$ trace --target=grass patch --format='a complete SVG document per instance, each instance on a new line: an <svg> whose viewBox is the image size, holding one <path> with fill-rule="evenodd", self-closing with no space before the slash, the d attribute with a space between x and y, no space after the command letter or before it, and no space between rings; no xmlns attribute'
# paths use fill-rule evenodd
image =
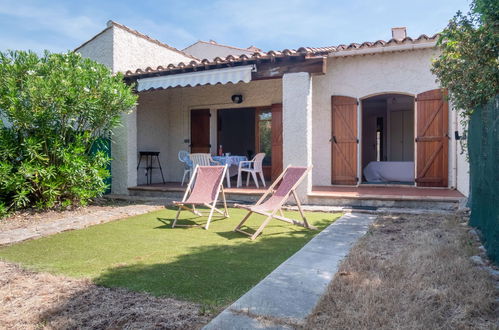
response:
<svg viewBox="0 0 499 330"><path fill-rule="evenodd" d="M231 218L213 221L208 231L201 228L170 228L176 211L169 209L163 210L79 230L66 232L52 236L5 247L0 249L0 258L4 260L19 263L31 269L82 278L90 278L97 284L109 287L121 287L158 296L166 296L200 303L215 307L223 306L235 300L298 250L320 231L309 230L273 220L256 241L251 241L243 235L232 231L246 212L238 209L229 209ZM309 221L321 230L338 218L341 214L307 213ZM182 212L181 223L205 223L206 217L199 218L187 212ZM263 220L263 216L253 215L247 225L254 230ZM285 216L299 218L298 212L285 212Z"/></svg>

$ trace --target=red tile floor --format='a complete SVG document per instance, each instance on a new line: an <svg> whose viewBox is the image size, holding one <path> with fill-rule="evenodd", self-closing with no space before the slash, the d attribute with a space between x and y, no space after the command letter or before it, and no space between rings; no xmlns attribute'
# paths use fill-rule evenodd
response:
<svg viewBox="0 0 499 330"><path fill-rule="evenodd" d="M374 198L391 199L427 199L458 200L464 196L459 191L451 189L435 188L420 188L412 186L403 187L399 186L367 186L361 185L352 187L340 186L314 186L309 196L320 197L366 199ZM142 185L129 188L131 190L156 191L185 191L187 184L182 186L177 182L168 182L164 184L159 183L148 185ZM231 188L225 188L226 193L257 195L261 195L265 192L266 188L261 187L257 188L253 185L248 187L244 186L239 188L235 187L235 181Z"/></svg>

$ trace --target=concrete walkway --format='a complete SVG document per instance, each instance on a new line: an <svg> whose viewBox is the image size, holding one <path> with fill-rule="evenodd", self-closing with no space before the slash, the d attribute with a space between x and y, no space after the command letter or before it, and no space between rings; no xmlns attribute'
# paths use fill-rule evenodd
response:
<svg viewBox="0 0 499 330"><path fill-rule="evenodd" d="M204 329L291 329L295 326L304 324L306 317L311 313L333 278L341 261L348 253L353 244L366 233L369 226L377 216L367 214L351 213L343 216L320 233L295 254L283 263L264 279L205 326Z"/></svg>
<svg viewBox="0 0 499 330"><path fill-rule="evenodd" d="M305 211L318 212L331 212L357 213L380 214L384 215L391 214L415 214L444 215L448 215L455 214L457 211L455 210L434 209L430 208L407 208L385 207L375 207L357 208L349 206L336 206L314 205L302 205L302 209ZM283 208L289 210L298 211L298 208L295 206L287 206ZM463 208L458 211L467 211Z"/></svg>
<svg viewBox="0 0 499 330"><path fill-rule="evenodd" d="M55 234L61 232L69 230L81 229L90 226L115 220L123 218L142 214L157 210L164 209L164 205L158 204L133 204L129 205L115 207L110 210L97 211L92 213L79 216L70 216L46 223L41 223L35 226L31 226L26 228L19 228L0 232L0 246L3 245L17 243L26 240L38 238Z"/></svg>

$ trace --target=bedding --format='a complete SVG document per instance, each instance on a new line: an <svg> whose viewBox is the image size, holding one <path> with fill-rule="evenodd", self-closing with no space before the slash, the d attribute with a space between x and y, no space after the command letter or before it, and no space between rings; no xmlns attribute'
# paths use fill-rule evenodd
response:
<svg viewBox="0 0 499 330"><path fill-rule="evenodd" d="M365 179L369 182L414 182L415 179L414 174L414 161L386 161L380 162L376 161L372 161L364 168L363 172Z"/></svg>

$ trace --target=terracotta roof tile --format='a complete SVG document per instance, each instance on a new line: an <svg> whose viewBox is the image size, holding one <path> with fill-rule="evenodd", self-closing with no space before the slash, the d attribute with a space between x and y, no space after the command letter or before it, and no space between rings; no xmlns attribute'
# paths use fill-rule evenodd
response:
<svg viewBox="0 0 499 330"><path fill-rule="evenodd" d="M304 57L308 58L326 56L345 51L380 48L388 47L407 44L417 44L432 43L437 40L438 34L429 37L424 34L415 39L408 37L401 40L391 39L387 41L382 40L378 40L374 42L352 43L348 45L342 45L322 47L301 47L296 50L292 49L285 49L281 51L271 50L267 52L258 51L249 56L245 54L237 56L230 55L224 58L217 57L211 61L207 59L203 59L200 61L192 61L187 64L182 62L176 65L170 64L165 68L161 66L147 73L162 73L171 74L180 73L187 69L198 70L196 69L202 67L205 69L216 68L223 64L229 65L234 65L237 63L244 64L248 62L255 62L259 60L289 57ZM138 69L134 72L128 70L125 75L131 77L140 75L144 73L143 69Z"/></svg>

